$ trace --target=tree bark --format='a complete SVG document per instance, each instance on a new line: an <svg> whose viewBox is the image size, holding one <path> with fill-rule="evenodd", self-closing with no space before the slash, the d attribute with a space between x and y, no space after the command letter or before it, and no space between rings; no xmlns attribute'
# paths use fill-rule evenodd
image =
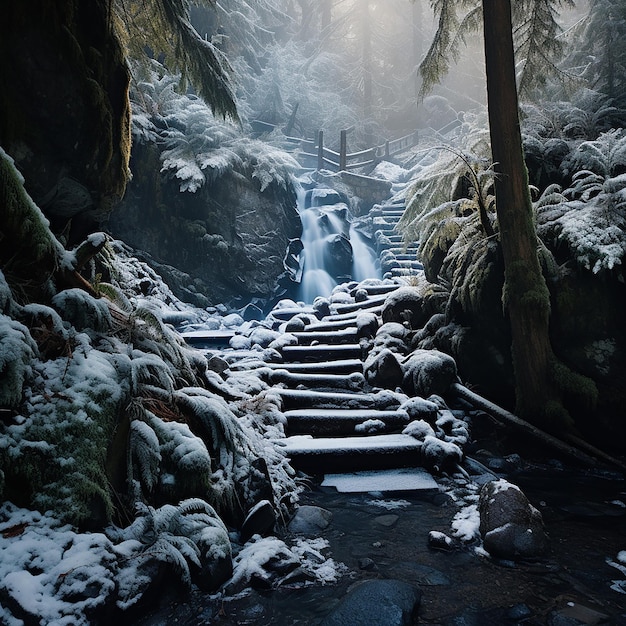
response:
<svg viewBox="0 0 626 626"><path fill-rule="evenodd" d="M549 319L550 307L549 294L537 255L538 244L520 131L512 33L510 0L483 0L484 37L489 118L492 153L496 175L495 190L500 239L505 267L503 303L510 320L512 335L512 353L516 390L516 413L531 422L540 423L549 430L560 427L551 421L564 413L557 391L551 379L550 368L553 355L549 337Z"/></svg>

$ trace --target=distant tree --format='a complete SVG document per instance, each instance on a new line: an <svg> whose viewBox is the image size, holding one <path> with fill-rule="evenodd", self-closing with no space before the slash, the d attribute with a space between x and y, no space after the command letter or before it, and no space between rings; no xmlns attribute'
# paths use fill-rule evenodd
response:
<svg viewBox="0 0 626 626"><path fill-rule="evenodd" d="M573 49L565 65L570 71L584 78L590 88L604 94L617 105L624 107L626 103L626 6L622 0L593 0L587 17L581 20L572 30L575 35Z"/></svg>

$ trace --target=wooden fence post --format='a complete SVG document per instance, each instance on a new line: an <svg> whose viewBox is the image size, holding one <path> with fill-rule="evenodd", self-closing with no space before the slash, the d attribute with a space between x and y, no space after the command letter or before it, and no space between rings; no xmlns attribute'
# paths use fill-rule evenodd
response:
<svg viewBox="0 0 626 626"><path fill-rule="evenodd" d="M318 171L324 169L324 158L323 135L323 131L319 129L318 134L318 150L317 169Z"/></svg>
<svg viewBox="0 0 626 626"><path fill-rule="evenodd" d="M347 153L347 130L340 130L340 150L339 167L339 171L346 171L347 159L346 157Z"/></svg>

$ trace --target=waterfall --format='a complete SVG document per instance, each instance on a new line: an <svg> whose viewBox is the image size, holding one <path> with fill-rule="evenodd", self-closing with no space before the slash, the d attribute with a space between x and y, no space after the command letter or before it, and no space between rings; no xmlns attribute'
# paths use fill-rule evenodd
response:
<svg viewBox="0 0 626 626"><path fill-rule="evenodd" d="M353 250L353 261L352 278L356 281L362 281L369 278L381 278L381 274L380 265L376 265L377 256L371 246L367 243L359 231L351 224L350 229L350 240Z"/></svg>
<svg viewBox="0 0 626 626"><path fill-rule="evenodd" d="M376 255L365 239L351 223L347 205L339 200L337 192L325 189L315 189L308 194L300 188L298 195L298 211L302 222L303 266L299 294L299 298L305 302L310 303L318 296L329 297L339 282L354 280L361 281L368 278L380 278L380 270L376 265ZM312 206L308 206L307 198L310 198Z"/></svg>

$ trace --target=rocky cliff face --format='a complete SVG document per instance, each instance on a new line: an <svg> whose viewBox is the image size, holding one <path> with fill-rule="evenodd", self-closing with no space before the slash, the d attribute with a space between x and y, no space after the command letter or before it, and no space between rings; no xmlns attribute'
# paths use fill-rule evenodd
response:
<svg viewBox="0 0 626 626"><path fill-rule="evenodd" d="M296 208L296 198L294 189L287 192L276 185L269 185L262 193L257 182L235 171L231 171L212 184L207 184L194 193L180 192L178 183L161 175L158 148L155 144L137 144L133 149L132 169L133 177L124 200L111 215L109 226L113 236L150 255L150 261L166 279L178 297L201 307L224 302L236 305L258 298L266 299L276 293L278 282L285 269L283 262L290 240L301 236L301 223Z"/></svg>
<svg viewBox="0 0 626 626"><path fill-rule="evenodd" d="M27 190L49 219L55 232L66 231L70 240L77 241L103 216L122 195L127 180L130 143L130 110L128 96L129 74L120 44L111 27L107 2L97 0L88 3L71 0L35 0L29 3L11 2L3 6L0 22L0 144L14 160L26 180Z"/></svg>

